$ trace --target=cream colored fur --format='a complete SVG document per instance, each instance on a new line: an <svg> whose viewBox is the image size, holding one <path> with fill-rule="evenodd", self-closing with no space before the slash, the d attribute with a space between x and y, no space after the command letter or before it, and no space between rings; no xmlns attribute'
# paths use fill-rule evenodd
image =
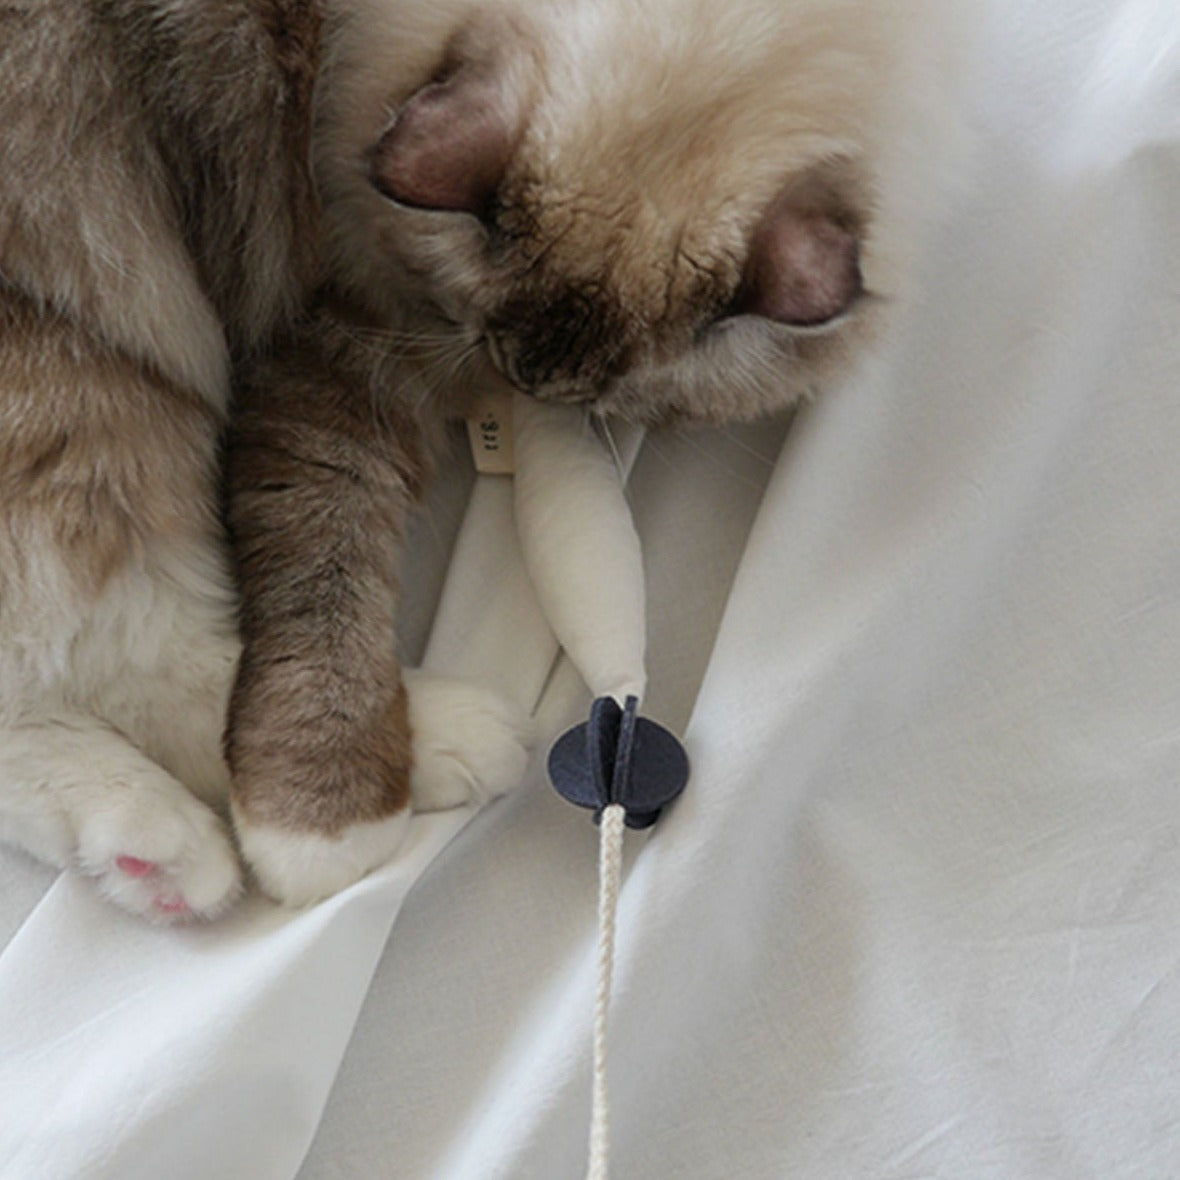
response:
<svg viewBox="0 0 1180 1180"><path fill-rule="evenodd" d="M119 905L159 921L216 915L238 895L242 873L226 826L228 777L221 750L227 700L239 652L231 577L217 515L218 445L230 394L230 337L249 343L267 332L297 295L288 209L276 208L289 178L267 118L267 30L252 22L263 7L184 0L126 0L124 42L110 39L119 6L40 0L0 13L0 396L0 838L56 866L84 871ZM120 53L142 52L145 70L159 49L152 16L166 17L188 56L163 79L176 111L220 109L194 151L222 151L254 172L224 177L227 187L265 173L266 185L237 206L225 192L225 219L242 216L244 270L219 309L202 276L159 140L165 111L145 108ZM469 740L483 743L497 763L495 789L505 789L520 763L519 735L494 701L485 725L470 686L434 686L417 710L424 734L432 734L420 760L419 779L453 803L462 798L454 752L439 737L456 711L476 720ZM346 833L342 842L354 845L326 875L291 849L286 871L260 852L260 874L288 901L321 896L395 853L406 824L401 816L387 831ZM226 96L217 69L232 71L239 46L250 71L240 74L242 94ZM474 748L459 742L471 765L459 774L464 787L486 782ZM204 39L223 35L211 64ZM293 4L284 15L295 20L309 10ZM197 172L209 161L189 158L183 166ZM254 31L263 48L242 41Z"/></svg>
<svg viewBox="0 0 1180 1180"><path fill-rule="evenodd" d="M144 555L143 565L114 577L95 597L80 586L49 545L33 542L9 558L6 588L14 588L13 569L25 569L24 603L6 602L0 626L0 836L59 867L76 865L97 878L104 891L126 908L162 919L177 915L181 901L192 915L211 916L231 901L239 886L237 859L222 825L204 801L222 803L229 785L219 750L225 704L237 649L232 627L233 603L217 549L179 548ZM159 870L146 878L130 878L116 863L120 855L155 864Z"/></svg>
<svg viewBox="0 0 1180 1180"><path fill-rule="evenodd" d="M470 21L527 49L504 68L504 99L526 117L514 167L543 185L556 260L573 277L604 264L622 301L643 312L676 295L696 259L721 269L740 267L751 224L789 176L835 159L848 169L867 208L862 262L869 291L893 301L905 293L910 229L925 214L946 150L947 7L938 0L530 0L484 5L467 0L332 0L331 62L319 95L314 161L327 208L334 268L344 283L399 322L422 290L456 326L459 340L478 338L492 290L475 219L397 207L371 187L367 154L403 101L433 75L449 37ZM6 166L25 168L29 186L0 186L1 281L32 292L38 306L97 325L102 338L202 404L183 450L185 477L168 494L204 507L178 524L145 529L109 559L96 543L80 555L57 535L52 502L0 520L0 836L59 866L80 865L122 906L158 917L216 914L236 896L241 876L218 809L227 789L219 739L238 646L222 546L208 514L216 440L227 398L229 361L216 310L202 292L165 183L119 110L103 125L60 63L56 95L93 134L51 146L7 107ZM677 357L656 358L602 408L641 415L653 409L706 418L749 416L786 404L821 381L830 359L823 349L787 378L780 362L811 347L767 324L739 320ZM504 791L521 777L524 747L518 723L501 705L468 689L424 684L410 689L418 761L414 787L420 807L446 806ZM338 889L395 853L406 827L399 816L330 841L243 829L244 845L264 885L279 898L301 903ZM150 487L120 511L154 511L157 491ZM142 877L119 868L120 857L156 866ZM36 234L22 193L41 193ZM30 426L15 410L2 428L17 437ZM125 440L155 456L160 435Z"/></svg>
<svg viewBox="0 0 1180 1180"><path fill-rule="evenodd" d="M772 411L821 386L907 290L913 229L939 209L939 196L961 144L951 101L962 15L954 2L903 0L888 4L851 0L652 0L640 5L621 0L502 0L490 5L454 0L428 5L346 0L351 17L343 23L320 113L317 162L338 269L371 298L385 293L388 314L398 316L409 271L466 345L482 339L505 289L504 267L488 261L486 238L474 218L398 206L374 190L362 159L405 99L439 68L441 44L474 21L481 31L471 42L502 40L503 103L522 112L523 131L505 182L530 185L547 267L566 280L606 288L633 316L654 323L691 288L700 266L738 281L752 226L790 179L835 163L865 218L860 261L871 298L856 309L854 330L804 333L737 316L687 346L650 358L599 400L598 409L630 416L729 420ZM398 68L390 68L381 46L397 46Z"/></svg>
<svg viewBox="0 0 1180 1180"><path fill-rule="evenodd" d="M414 741L415 765L411 780L415 811L425 812L484 803L511 790L522 782L528 756L530 729L517 710L497 693L473 682L412 671L405 676ZM269 895L292 905L302 905L328 897L392 858L405 839L410 815L407 810L382 821L354 824L338 837L254 824L238 813L234 825L256 879Z"/></svg>

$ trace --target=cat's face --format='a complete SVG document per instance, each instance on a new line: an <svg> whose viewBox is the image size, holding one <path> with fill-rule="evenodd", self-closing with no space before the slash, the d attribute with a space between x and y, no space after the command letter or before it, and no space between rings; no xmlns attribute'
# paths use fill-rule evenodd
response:
<svg viewBox="0 0 1180 1180"><path fill-rule="evenodd" d="M874 99L888 76L886 27L865 4L758 0L722 5L663 0L639 7L606 0L565 0L523 15L476 19L452 35L424 78L389 98L394 113L364 153L369 192L361 203L385 248L472 362L462 370L478 383L492 373L542 400L592 403L597 410L648 420L682 417L717 420L755 416L788 404L823 378L872 318L874 288L866 281L874 224L871 202Z"/></svg>

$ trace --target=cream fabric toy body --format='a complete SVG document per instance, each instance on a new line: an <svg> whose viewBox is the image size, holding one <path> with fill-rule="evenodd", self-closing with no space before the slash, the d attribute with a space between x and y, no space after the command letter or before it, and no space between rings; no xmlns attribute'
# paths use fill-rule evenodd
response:
<svg viewBox="0 0 1180 1180"><path fill-rule="evenodd" d="M513 398L515 473L514 502L517 528L528 574L553 632L595 697L613 696L621 706L630 695L641 699L645 689L645 586L640 544L623 490L624 474L581 408L541 404L518 393Z"/></svg>
<svg viewBox="0 0 1180 1180"><path fill-rule="evenodd" d="M593 1038L594 1077L587 1180L606 1180L609 1152L609 1124L606 1079L606 1028L613 969L615 917L621 878L623 827L648 828L688 782L688 761L680 742L664 728L637 714L645 686L645 584L640 544L623 491L622 460L608 450L583 410L564 406L545 406L516 393L513 403L515 519L526 568L549 625L595 697L589 720L561 736L550 751L548 769L553 786L569 801L595 810L600 825L599 950Z"/></svg>

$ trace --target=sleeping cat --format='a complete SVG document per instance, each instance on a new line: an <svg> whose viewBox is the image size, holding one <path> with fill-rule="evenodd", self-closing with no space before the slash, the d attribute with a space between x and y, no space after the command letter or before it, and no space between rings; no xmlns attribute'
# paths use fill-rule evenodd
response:
<svg viewBox="0 0 1180 1180"><path fill-rule="evenodd" d="M524 762L521 719L482 687L402 675L396 659L397 544L444 419L491 383L646 421L751 417L781 407L830 378L900 287L910 200L922 191L921 136L939 106L934 0L878 4L862 0L549 0L481 5L467 0L323 0L235 0L13 0L0 8L0 834L54 864L80 866L119 904L159 919L218 913L240 889L240 869L218 813L230 781L218 746L228 696L234 822L247 860L266 891L293 903L325 896L397 852L410 806L442 806L508 789ZM242 400L229 455L229 516L242 592L240 664L229 572L215 511L218 445L232 385Z"/></svg>
<svg viewBox="0 0 1180 1180"><path fill-rule="evenodd" d="M235 369L266 353L319 284L318 215L308 160L323 21L315 0L13 0L0 6L0 838L56 865L81 868L119 905L162 921L219 913L240 890L240 865L222 819L230 780L220 746L238 654L234 591L219 516L218 452ZM494 698L471 686L424 681L415 695L417 727L427 739L463 708L491 721L460 732L441 760L430 747L418 753L418 778L480 780L467 766L477 751L506 749L507 777L519 770L520 744Z"/></svg>
<svg viewBox="0 0 1180 1180"><path fill-rule="evenodd" d="M507 718L473 706L427 742L408 703L396 657L397 541L429 470L433 439L472 393L494 386L650 423L751 418L782 408L832 379L905 287L907 234L928 182L929 135L943 115L941 4L855 0L570 0L420 3L352 0L337 11L318 99L314 157L325 222L327 280L286 342L242 373L241 406L229 453L229 515L241 585L244 648L227 729L236 825L247 858L269 893L299 903L333 892L396 852L409 809L457 802L454 783L411 782L423 751L484 727L493 785L511 781Z"/></svg>
<svg viewBox="0 0 1180 1180"><path fill-rule="evenodd" d="M319 35L313 11L299 0L144 2L133 0L12 0L0 9L0 837L56 865L81 867L121 906L161 919L219 912L240 887L237 856L210 802L223 801L229 782L218 744L237 652L231 583L217 516L217 442L225 420L232 357L255 350L298 305L312 272L307 134Z"/></svg>

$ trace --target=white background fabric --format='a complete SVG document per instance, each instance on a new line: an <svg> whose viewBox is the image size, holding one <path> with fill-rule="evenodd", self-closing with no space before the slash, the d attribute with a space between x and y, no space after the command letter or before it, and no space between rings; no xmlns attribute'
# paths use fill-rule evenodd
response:
<svg viewBox="0 0 1180 1180"><path fill-rule="evenodd" d="M989 0L989 30L974 50L977 153L949 217L927 236L921 301L857 376L799 415L780 448L781 426L650 440L631 488L650 573L650 713L682 729L695 767L691 788L651 835L629 834L611 1036L614 1175L626 1178L1162 1178L1180 1175L1180 13L1172 0ZM470 820L462 813L416 819L407 858L322 908L290 916L254 898L225 923L198 931L147 930L97 902L86 884L0 851L0 1058L0 1175L9 1180L137 1178L566 1180L583 1172L589 1104L596 830L544 786L539 756L522 791ZM492 628L460 560L504 567L494 493L477 500L438 627ZM566 667L545 688L539 719L550 735L580 717L586 700ZM442 509L419 543L428 565L448 548ZM514 639L505 637L503 667L513 678Z"/></svg>

